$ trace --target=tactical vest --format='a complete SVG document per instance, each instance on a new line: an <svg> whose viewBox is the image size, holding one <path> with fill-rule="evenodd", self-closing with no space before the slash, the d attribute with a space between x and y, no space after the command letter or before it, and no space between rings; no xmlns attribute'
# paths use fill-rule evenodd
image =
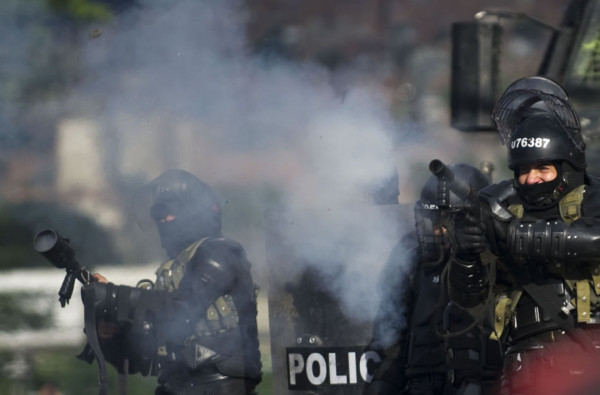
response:
<svg viewBox="0 0 600 395"><path fill-rule="evenodd" d="M202 336L208 336L237 327L239 322L239 317L231 295L226 294L217 298L215 302L207 309L206 315L199 320L196 326L196 334ZM175 260L170 260L162 264L156 271L157 278L156 285L156 290L165 290L172 292L177 289L184 275L186 267L198 249L207 238L205 238L196 242L181 252Z"/></svg>
<svg viewBox="0 0 600 395"><path fill-rule="evenodd" d="M194 333L185 339L182 350L183 356L189 366L194 369L212 359L218 359L220 352L219 347L212 347L222 343L223 336L230 332L235 331L239 332L238 328L240 320L232 295L225 294L218 297L207 309L202 317L197 318ZM172 292L178 289L186 271L186 267L202 244L209 239L205 238L194 243L181 252L176 259L165 262L156 270L156 289ZM169 351L166 346L158 346L158 356L166 356ZM251 299L256 302L256 294L252 291ZM238 339L238 335L233 336Z"/></svg>

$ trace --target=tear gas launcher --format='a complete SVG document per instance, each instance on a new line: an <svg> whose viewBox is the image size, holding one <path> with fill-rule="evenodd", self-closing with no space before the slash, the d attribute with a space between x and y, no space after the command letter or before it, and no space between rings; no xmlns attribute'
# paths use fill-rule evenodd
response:
<svg viewBox="0 0 600 395"><path fill-rule="evenodd" d="M473 186L456 177L453 171L448 167L439 159L435 159L430 162L429 167L432 174L436 176L438 180L437 197L438 207L443 210L448 209L452 209L451 203L450 193L454 194L463 202L461 210L473 220L477 222L484 220L481 209L478 190ZM444 223L449 231L453 231L453 223ZM442 220L446 222L446 217Z"/></svg>
<svg viewBox="0 0 600 395"><path fill-rule="evenodd" d="M37 233L34 238L33 243L34 249L42 255L57 268L66 270L66 275L60 288L59 293L59 300L62 307L69 303L74 287L75 279L79 280L82 284L87 285L95 281L90 272L87 268L80 265L75 258L75 253L69 244L69 239L62 237L55 229L46 229Z"/></svg>
<svg viewBox="0 0 600 395"><path fill-rule="evenodd" d="M450 192L452 192L470 206L475 207L479 205L478 191L470 185L455 177L453 171L449 168L439 159L435 159L430 162L429 167L430 171L438 178L438 201L440 206L448 206L450 201Z"/></svg>
<svg viewBox="0 0 600 395"><path fill-rule="evenodd" d="M108 383L106 362L102 352L97 333L96 320L96 314L94 306L96 300L95 289L100 284L92 275L88 269L80 265L75 258L75 253L69 244L69 239L62 237L55 229L46 229L39 232L34 236L33 245L34 249L42 255L57 268L66 270L66 275L59 291L59 300L62 307L69 303L74 288L75 280L79 280L83 284L82 293L84 308L85 331L88 343L78 358L91 363L96 357L99 368L99 395L108 395Z"/></svg>
<svg viewBox="0 0 600 395"><path fill-rule="evenodd" d="M96 359L98 363L99 373L99 395L108 395L107 361L115 367L119 374L119 394L126 393L126 375L140 372L143 375L156 374L157 365L153 363L157 349L154 317L168 314L160 309L166 305L169 294L155 291L145 288L132 287L110 283L101 283L94 278L89 270L77 262L74 251L69 244L69 239L62 237L55 229L45 229L36 234L33 241L33 248L56 267L67 272L59 292L59 300L63 308L70 301L74 287L75 281L79 280L83 285L81 291L84 310L84 330L88 342L83 351L76 357L89 363ZM119 333L108 339L99 340L97 323L101 320L119 324ZM164 308L168 311L175 304L170 304Z"/></svg>

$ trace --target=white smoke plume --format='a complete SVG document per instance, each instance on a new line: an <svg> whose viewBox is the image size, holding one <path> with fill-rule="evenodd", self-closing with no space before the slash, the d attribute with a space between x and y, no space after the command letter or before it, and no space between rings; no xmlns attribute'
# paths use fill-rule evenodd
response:
<svg viewBox="0 0 600 395"><path fill-rule="evenodd" d="M70 98L70 107L101 125L108 162L121 174L153 176L169 167L184 167L218 189L220 185L251 182L276 187L286 208L300 217L307 208L328 210L332 215L317 222L298 224L292 231L293 249L307 262L342 262L347 268L341 274L338 267L318 266L331 278L330 291L338 293L346 312L362 316L374 313L376 276L396 238L397 218L381 216L364 219L365 211L348 209L352 206L364 206L367 192L393 175L394 163L392 137L396 127L380 94L359 81L349 82L341 91L333 85L331 71L311 62L268 61L249 53L244 33L246 13L238 1L180 1L168 3L148 1L122 14L107 26L90 27L91 37L85 42L83 82ZM381 222L370 231L364 225L376 219Z"/></svg>

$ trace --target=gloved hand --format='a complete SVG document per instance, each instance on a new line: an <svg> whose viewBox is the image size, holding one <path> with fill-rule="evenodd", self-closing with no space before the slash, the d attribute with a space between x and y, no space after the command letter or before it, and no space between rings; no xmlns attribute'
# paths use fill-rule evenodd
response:
<svg viewBox="0 0 600 395"><path fill-rule="evenodd" d="M473 260L475 256L484 251L486 247L485 224L472 214L469 213L455 217L454 230L454 239L456 252L456 256L460 259L469 260Z"/></svg>

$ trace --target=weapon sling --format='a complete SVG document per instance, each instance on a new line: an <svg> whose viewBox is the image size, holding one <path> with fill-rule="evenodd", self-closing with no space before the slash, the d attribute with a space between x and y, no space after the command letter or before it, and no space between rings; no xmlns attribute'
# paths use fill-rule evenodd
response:
<svg viewBox="0 0 600 395"><path fill-rule="evenodd" d="M99 371L98 377L100 388L99 395L108 395L108 386L106 362L100 347L96 324L96 318L94 306L95 304L95 291L93 286L91 287L86 287L83 293L84 315L84 326L87 339L90 347L98 363Z"/></svg>

